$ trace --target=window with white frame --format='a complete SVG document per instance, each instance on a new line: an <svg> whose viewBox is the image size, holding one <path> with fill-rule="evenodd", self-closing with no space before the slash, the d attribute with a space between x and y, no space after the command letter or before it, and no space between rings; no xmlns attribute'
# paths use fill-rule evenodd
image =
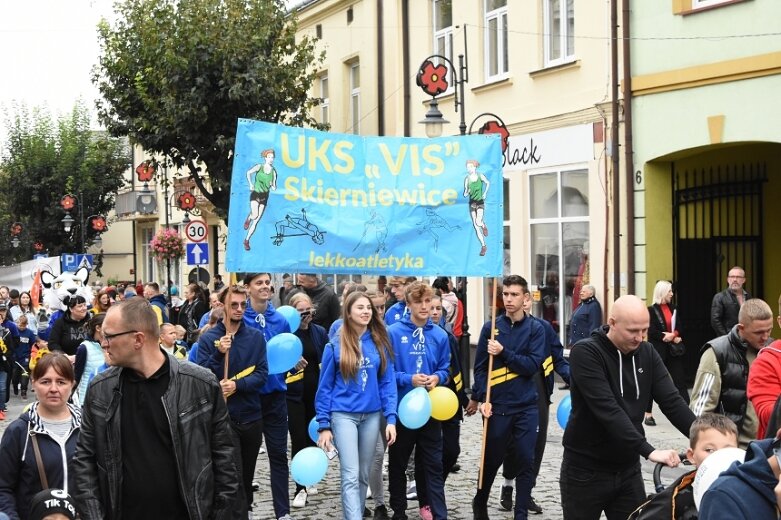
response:
<svg viewBox="0 0 781 520"><path fill-rule="evenodd" d="M574 0L544 0L544 58L546 66L551 66L571 61L574 57Z"/></svg>
<svg viewBox="0 0 781 520"><path fill-rule="evenodd" d="M354 134L360 134L360 121L361 117L360 106L360 71L359 62L356 61L349 64L350 92L350 127L347 131Z"/></svg>
<svg viewBox="0 0 781 520"><path fill-rule="evenodd" d="M484 0L485 51L486 75L487 80L495 79L506 75L508 71L508 46L507 15L507 0Z"/></svg>
<svg viewBox="0 0 781 520"><path fill-rule="evenodd" d="M692 9L697 9L707 7L728 3L731 3L735 0L692 0Z"/></svg>
<svg viewBox="0 0 781 520"><path fill-rule="evenodd" d="M579 303L579 294L582 286L590 284L588 179L588 170L584 167L529 174L530 248L531 256L529 284L537 286L541 297L533 306L533 314L549 321L560 336L563 345L567 345L571 315Z"/></svg>
<svg viewBox="0 0 781 520"><path fill-rule="evenodd" d="M329 96L329 90L328 75L324 74L320 76L320 84L321 112L321 123L325 124L329 124L329 107L330 103Z"/></svg>
<svg viewBox="0 0 781 520"><path fill-rule="evenodd" d="M434 54L442 55L453 62L453 36L452 11L452 0L434 0L433 4L434 36Z"/></svg>

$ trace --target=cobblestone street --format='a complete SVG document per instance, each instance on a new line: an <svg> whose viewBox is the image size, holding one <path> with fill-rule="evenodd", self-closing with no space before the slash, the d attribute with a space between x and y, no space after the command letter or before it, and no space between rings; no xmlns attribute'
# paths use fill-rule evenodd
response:
<svg viewBox="0 0 781 520"><path fill-rule="evenodd" d="M476 416L467 419L462 426L460 466L460 472L451 474L446 483L446 496L450 520L472 520L471 501L476 487L480 450L481 422ZM556 389L553 398L547 446L537 486L532 494L543 509L543 515L531 515L532 518L549 519L561 519L561 514L558 478L562 452L561 439L563 432L556 420L556 408L560 399L569 392ZM306 508L292 509L291 516L297 520L320 520L341 518L341 509L339 497L339 481L338 458L331 463L326 477L318 486L318 494L310 496ZM658 426L646 428L647 438L657 448L670 448L684 450L689 442L673 428L657 408L654 413ZM255 517L264 520L274 520L268 476L268 462L265 454L260 454L255 477L260 484L260 489L255 495ZM492 519L511 519L513 514L498 507L501 479L500 474L493 486L489 506L489 514ZM12 395L8 407L7 419L0 422L0 431L4 431L7 425L20 414L24 406L31 401L23 401L17 396ZM643 466L647 490L651 493L653 464L644 461ZM689 471L688 467L683 470L666 470L662 472L664 482L669 483L683 471ZM419 518L416 501L410 501L407 513L411 520ZM367 505L373 509L373 499L368 499ZM291 479L291 502L293 497L294 486ZM387 498L387 480L386 476L386 502Z"/></svg>

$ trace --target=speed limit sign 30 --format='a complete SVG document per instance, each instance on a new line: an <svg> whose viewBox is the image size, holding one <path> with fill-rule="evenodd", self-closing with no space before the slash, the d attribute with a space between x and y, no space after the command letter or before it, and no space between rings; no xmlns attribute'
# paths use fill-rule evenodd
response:
<svg viewBox="0 0 781 520"><path fill-rule="evenodd" d="M207 238L207 228L206 224L202 221L195 221L195 220L188 223L185 228L185 234L188 239L193 242L204 242Z"/></svg>

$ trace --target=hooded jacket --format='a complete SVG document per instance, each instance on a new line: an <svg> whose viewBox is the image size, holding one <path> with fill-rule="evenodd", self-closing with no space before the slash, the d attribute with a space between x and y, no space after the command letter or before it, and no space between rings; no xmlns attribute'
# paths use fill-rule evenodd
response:
<svg viewBox="0 0 781 520"><path fill-rule="evenodd" d="M388 327L388 334L394 353L394 366L399 402L413 388L412 377L417 374L437 375L439 379L438 385L446 385L449 376L450 358L450 346L447 334L442 328L432 323L429 318L421 328L414 324L407 315L400 321Z"/></svg>
<svg viewBox="0 0 781 520"><path fill-rule="evenodd" d="M646 407L652 397L675 427L686 437L695 418L675 387L661 358L650 343L642 341L635 350L627 354L621 353L607 336L608 325L592 332L591 337L578 343L577 348L572 349L570 356L572 410L563 437L564 457L574 465L610 471L623 471L638 463L638 456L648 457L655 448L646 441L642 424Z"/></svg>
<svg viewBox="0 0 781 520"><path fill-rule="evenodd" d="M316 419L320 429L331 429L331 412L364 413L373 413L381 410L388 424L396 424L397 391L394 373L394 366L386 352L386 370L380 374L380 360L379 353L368 329L360 338L362 355L361 364L355 378L347 380L343 377L339 368L340 358L340 334L333 342L326 345L322 359L320 379L315 401Z"/></svg>
<svg viewBox="0 0 781 520"><path fill-rule="evenodd" d="M710 486L703 496L699 510L700 518L709 520L774 519L779 518L774 489L779 480L774 474L767 460L773 453L771 447L772 439L751 442L742 465L736 461Z"/></svg>
<svg viewBox="0 0 781 520"><path fill-rule="evenodd" d="M749 372L747 394L753 406L758 418L757 438L762 439L769 435L774 438L776 431L767 432L768 423L781 393L781 340L777 340L770 345L761 349Z"/></svg>
<svg viewBox="0 0 781 520"><path fill-rule="evenodd" d="M51 351L59 350L68 355L75 355L77 348L87 337L86 325L90 318L89 312L82 320L77 321L72 318L70 312L65 312L60 319L55 322L50 333L48 346Z"/></svg>
<svg viewBox="0 0 781 520"><path fill-rule="evenodd" d="M248 299L248 304L244 316L244 324L251 328L258 330L262 333L265 338L266 342L275 336L281 333L290 332L290 327L283 315L276 310L271 301L268 301L266 309L263 314L258 314L251 305L251 300ZM260 392L262 396L276 392L285 392L287 388L285 382L285 373L281 374L268 374L265 384Z"/></svg>
<svg viewBox="0 0 781 520"><path fill-rule="evenodd" d="M168 308L165 296L161 294L157 294L149 299L149 302L158 317L159 324L166 323L170 323L169 317Z"/></svg>
<svg viewBox="0 0 781 520"><path fill-rule="evenodd" d="M38 403L36 402L7 428L0 444L0 510L15 520L27 518L32 497L42 489L40 478L31 436L36 436L41 453L44 469L49 487L63 489L68 493L69 473L69 465L75 451L81 423L81 412L76 406L68 405L71 413L71 430L64 443L49 434L37 412Z"/></svg>

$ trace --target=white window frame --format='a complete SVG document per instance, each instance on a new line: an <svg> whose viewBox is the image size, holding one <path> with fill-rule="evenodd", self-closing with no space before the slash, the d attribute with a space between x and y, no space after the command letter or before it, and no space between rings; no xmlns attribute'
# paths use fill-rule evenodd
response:
<svg viewBox="0 0 781 520"><path fill-rule="evenodd" d="M484 0L484 47L485 77L487 81L492 81L504 78L508 75L509 69L509 49L505 49L506 41L508 37L507 30L508 23L507 16L507 2L501 7L488 11L488 0ZM490 24L493 20L496 20L496 33L495 37L497 70L495 74L491 74L491 31L489 30ZM505 51L508 51L507 63L504 62Z"/></svg>
<svg viewBox="0 0 781 520"><path fill-rule="evenodd" d="M330 123L330 116L329 112L330 108L329 87L329 79L328 74L324 74L320 76L320 92L322 101L320 107L321 105L321 123L326 124Z"/></svg>
<svg viewBox="0 0 781 520"><path fill-rule="evenodd" d="M544 64L547 67L568 63L575 61L575 54L574 43L571 55L567 53L567 41L570 37L575 35L569 35L569 30L567 6L567 0L559 0L559 15L561 30L559 37L559 46L561 50L561 55L555 57L551 56L551 52L550 37L552 33L552 25L551 0L543 0L544 27L543 32ZM575 16L574 13L574 0L573 1L573 21Z"/></svg>
<svg viewBox="0 0 781 520"><path fill-rule="evenodd" d="M357 135L360 134L360 122L361 118L360 111L360 64L357 60L349 64L350 100L349 110L350 118L350 127L347 132ZM356 86L356 70L358 74L358 83ZM355 107L357 103L358 109L358 113L356 114Z"/></svg>
<svg viewBox="0 0 781 520"><path fill-rule="evenodd" d="M433 46L434 54L441 54L450 60L451 64L455 65L453 50L454 28L452 22L452 0L433 0L432 5L432 16ZM450 25L438 29L436 25L438 6L445 2L449 2L451 6L451 16ZM448 83L448 87L444 94L452 92L454 87L451 80L450 68L450 64L444 63L448 68L449 73L447 79ZM440 52L438 43L441 39L444 43L444 52ZM434 61L435 65L439 65L442 60L436 59Z"/></svg>
<svg viewBox="0 0 781 520"><path fill-rule="evenodd" d="M692 9L694 10L723 4L731 3L735 0L692 0Z"/></svg>
<svg viewBox="0 0 781 520"><path fill-rule="evenodd" d="M558 213L556 217L532 217L531 213L533 204L530 200L527 205L528 229L526 240L526 245L529 256L530 275L529 280L534 285L539 286L538 281L531 274L536 267L535 257L536 253L533 248L532 239L533 235L532 226L538 224L555 224L557 228L557 236L559 256L558 267L558 276L559 282L558 298L559 306L556 318L560 324L559 331L559 336L563 345L567 346L567 326L571 319L571 310L565 316L566 306L562 304L566 301L565 286L565 259L563 253L563 225L570 223L586 223L589 228L589 241L591 240L590 231L590 223L591 219L590 208L585 216L562 216L562 175L571 172L578 172L583 171L587 172L587 177L591 173L587 163L575 163L536 170L528 172L526 180L527 196L532 198L532 178L537 175L556 174L558 199L557 203Z"/></svg>

